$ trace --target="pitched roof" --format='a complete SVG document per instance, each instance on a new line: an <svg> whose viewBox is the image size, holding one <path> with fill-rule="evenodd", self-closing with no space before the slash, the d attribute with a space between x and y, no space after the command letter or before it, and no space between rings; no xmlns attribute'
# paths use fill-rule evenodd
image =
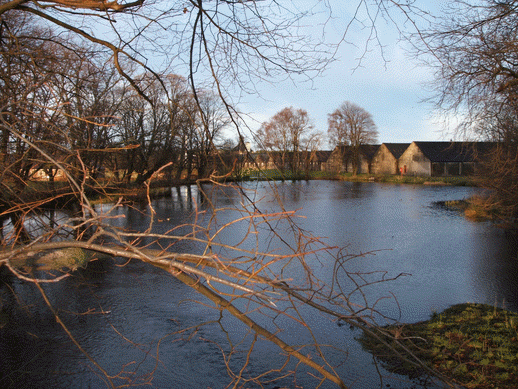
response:
<svg viewBox="0 0 518 389"><path fill-rule="evenodd" d="M399 159L399 158L403 153L410 145L410 143L383 143L387 148L390 153L395 157L393 158Z"/></svg>
<svg viewBox="0 0 518 389"><path fill-rule="evenodd" d="M322 150L318 150L320 151L316 151L316 155L318 162L327 162L332 153L332 151Z"/></svg>
<svg viewBox="0 0 518 389"><path fill-rule="evenodd" d="M478 156L488 151L495 144L491 142L431 142L418 141L414 142L428 159L433 162L474 162Z"/></svg>
<svg viewBox="0 0 518 389"><path fill-rule="evenodd" d="M364 154L364 155L368 160L372 160L372 159L377 151L379 149L380 145L376 145L365 144L361 145L360 146L360 152Z"/></svg>

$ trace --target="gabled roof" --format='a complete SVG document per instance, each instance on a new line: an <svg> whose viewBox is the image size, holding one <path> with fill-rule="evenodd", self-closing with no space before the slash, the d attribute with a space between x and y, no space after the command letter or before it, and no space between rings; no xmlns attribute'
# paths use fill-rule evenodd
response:
<svg viewBox="0 0 518 389"><path fill-rule="evenodd" d="M432 162L471 162L475 161L477 157L487 152L496 143L488 142L429 142L418 141L414 142L428 159Z"/></svg>
<svg viewBox="0 0 518 389"><path fill-rule="evenodd" d="M387 148L389 152L393 155L395 159L399 159L400 157L403 153L410 145L410 143L383 143Z"/></svg>
<svg viewBox="0 0 518 389"><path fill-rule="evenodd" d="M332 153L332 151L326 151L322 150L320 151L316 151L316 155L318 163L319 162L327 162Z"/></svg>
<svg viewBox="0 0 518 389"><path fill-rule="evenodd" d="M366 158L370 161L374 156L374 155L377 151L379 149L380 145L376 145L365 144L361 145L360 146L360 152L363 153Z"/></svg>

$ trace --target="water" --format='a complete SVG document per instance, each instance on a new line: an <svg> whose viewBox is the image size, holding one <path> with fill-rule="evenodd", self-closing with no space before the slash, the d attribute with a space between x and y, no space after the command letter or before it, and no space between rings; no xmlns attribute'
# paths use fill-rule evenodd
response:
<svg viewBox="0 0 518 389"><path fill-rule="evenodd" d="M242 375L249 379L284 363L285 358L277 347L265 341L255 342L247 327L228 315L209 307L210 303L167 273L142 262L117 259L96 262L59 283L43 285L43 289L62 320L91 360L73 344L44 302L36 286L17 280L5 280L0 290L0 302L5 324L0 331L0 387L12 388L109 388L100 366L116 385L165 388L225 388L232 380L224 360L237 373L246 365ZM278 195L263 183L247 183L249 202L261 199L261 210L277 210L275 199L280 196L287 211L297 211L299 225L330 243L346 247L348 253L366 255L350 259L345 265L349 271L384 271L387 278L402 275L394 281L365 288L365 296L384 314L404 322L426 320L432 312L441 310L453 304L470 301L494 304L518 311L517 275L518 269L516 241L504 231L486 223L468 221L459 214L434 205L438 201L461 199L476 193L478 189L463 187L437 187L312 181L278 184ZM314 328L313 335L327 345L326 354L349 388L391 387L396 388L421 387L378 367L385 377L381 382L371 355L364 352L354 338L360 334L302 306L299 312ZM155 232L164 233L186 221L192 221L193 210L204 211L202 221L208 220L212 214L193 187L173 191L172 198L156 200L153 205L158 220L153 226ZM286 370L297 370L296 379L292 376L264 385L264 387L314 388L318 382L307 373L312 371L291 361ZM149 217L138 209L119 208L111 224L142 231L148 227ZM246 236L244 223L236 223L218 235L217 241L236 245ZM280 336L286 341L301 345L309 342L311 334L291 324ZM314 273L324 279L331 280L332 262L311 262ZM228 207L239 198L229 190L211 198L217 207ZM172 247L174 251L202 252L203 245L182 241ZM292 243L290 231L285 225L275 224L274 228L288 243ZM217 222L220 226L236 217L236 211L220 212ZM277 327L262 316L254 313L253 317L272 330ZM290 269L284 272L296 282L303 275ZM252 381L240 381L239 387L259 387ZM249 238L242 243L245 248L253 248L256 242ZM281 327L288 321L280 315L273 322ZM260 246L276 244L275 238L258 242ZM253 343L255 347L250 355L246 352ZM190 228L182 227L178 232L185 233ZM302 348L304 354L312 351L308 348ZM335 387L327 382L323 387Z"/></svg>

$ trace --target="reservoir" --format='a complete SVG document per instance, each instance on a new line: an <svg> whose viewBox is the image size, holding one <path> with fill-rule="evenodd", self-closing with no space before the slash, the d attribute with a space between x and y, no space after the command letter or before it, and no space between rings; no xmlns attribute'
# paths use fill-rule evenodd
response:
<svg viewBox="0 0 518 389"><path fill-rule="evenodd" d="M225 226L215 235L213 253L229 256L234 246L288 255L283 245L296 245L292 225L281 221L257 225L257 232L245 230L246 223L232 222L246 215L234 209L242 203L263 213L294 212L293 220L310 236L317 237L330 246L338 247L340 262L324 253L306 263L315 277L329 285L339 282L353 305L367 301L383 317L404 323L424 320L453 304L468 302L486 303L518 311L518 251L516 237L488 222L477 222L466 219L461 213L444 208L438 202L463 199L482 192L479 188L446 186L422 186L330 181L299 181L282 183L250 182L244 184L245 194L228 189L211 188L210 202L200 194L196 186L173 188L171 196L152 201L155 220L151 227L154 234L170 232L187 235L195 218L201 224L211 222L208 235ZM59 282L42 286L53 307L81 348L72 342L45 303L36 285L6 277L0 286L0 305L3 321L0 330L0 388L99 388L119 387L194 388L293 388L314 388L319 384L314 371L286 357L278 347L265 340L254 336L244 324L212 307L210 302L166 272L143 262L118 259L103 259ZM311 354L311 348L305 346L316 338L323 347L328 362L350 388L435 388L440 386L425 380L413 380L387 372L355 340L361 332L301 305L300 310L251 312L254 319L306 354ZM149 206L117 207L108 222L122 229L144 232L149 226ZM272 268L292 285L303 282L303 274L295 268L273 264ZM192 241L178 241L170 250L201 254L206 246ZM307 331L291 324L284 312L297 319L299 314L312 329ZM358 292L353 292L360 281L356 275L348 277L345 271L361 275L367 284ZM236 302L243 311L255 307ZM325 381L321 388L335 388L333 383ZM265 373L285 365L283 372ZM140 244L151 244L153 239L143 239ZM109 208L114 204L105 204L98 211ZM221 210L214 214L211 205ZM284 310L282 303L275 309Z"/></svg>

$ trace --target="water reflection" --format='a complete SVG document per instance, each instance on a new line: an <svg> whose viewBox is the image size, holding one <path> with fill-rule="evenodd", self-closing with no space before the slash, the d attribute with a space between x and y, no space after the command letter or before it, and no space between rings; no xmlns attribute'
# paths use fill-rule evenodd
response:
<svg viewBox="0 0 518 389"><path fill-rule="evenodd" d="M435 201L465 198L476 192L476 188L403 186L362 183L317 183L312 189L316 192L304 198L304 207L300 212L306 217L307 226L318 235L328 237L329 241L348 246L349 253L362 253L378 250L372 258L350 263L353 269L363 270L367 267L378 270L389 270L391 274L408 273L413 275L388 286L377 289L375 293L395 293L403 307L407 307L403 319L412 321L425 319L433 310L443 309L454 303L469 301L478 301L492 304L504 297L509 308L518 310L518 304L513 277L518 275L518 262L514 261L518 249L515 241L489 223L479 223L468 220L458 213L453 213L431 206ZM350 198L349 193L362 187L362 196ZM475 269L480 269L481 274L474 273ZM495 300L503 291L507 292ZM285 204L288 210L291 204Z"/></svg>
<svg viewBox="0 0 518 389"><path fill-rule="evenodd" d="M174 209L186 210L191 211L194 209L196 203L201 200L201 195L198 190L198 187L194 185L190 185L186 186L178 186L172 189L171 204Z"/></svg>
<svg viewBox="0 0 518 389"><path fill-rule="evenodd" d="M72 212L59 211L54 209L45 209L37 213L32 213L25 216L23 220L19 220L16 222L22 222L25 232L32 237L36 237L48 234L52 234L55 240L72 238L72 227L63 227L73 216ZM20 230L15 230L12 218L0 219L0 238L4 244L9 243Z"/></svg>
<svg viewBox="0 0 518 389"><path fill-rule="evenodd" d="M503 230L497 231L493 234L477 234L476 239L478 243L473 252L473 260L470 279L472 288L477 299L484 299L486 302L505 307L518 311L518 242L518 238L515 234L507 233Z"/></svg>

